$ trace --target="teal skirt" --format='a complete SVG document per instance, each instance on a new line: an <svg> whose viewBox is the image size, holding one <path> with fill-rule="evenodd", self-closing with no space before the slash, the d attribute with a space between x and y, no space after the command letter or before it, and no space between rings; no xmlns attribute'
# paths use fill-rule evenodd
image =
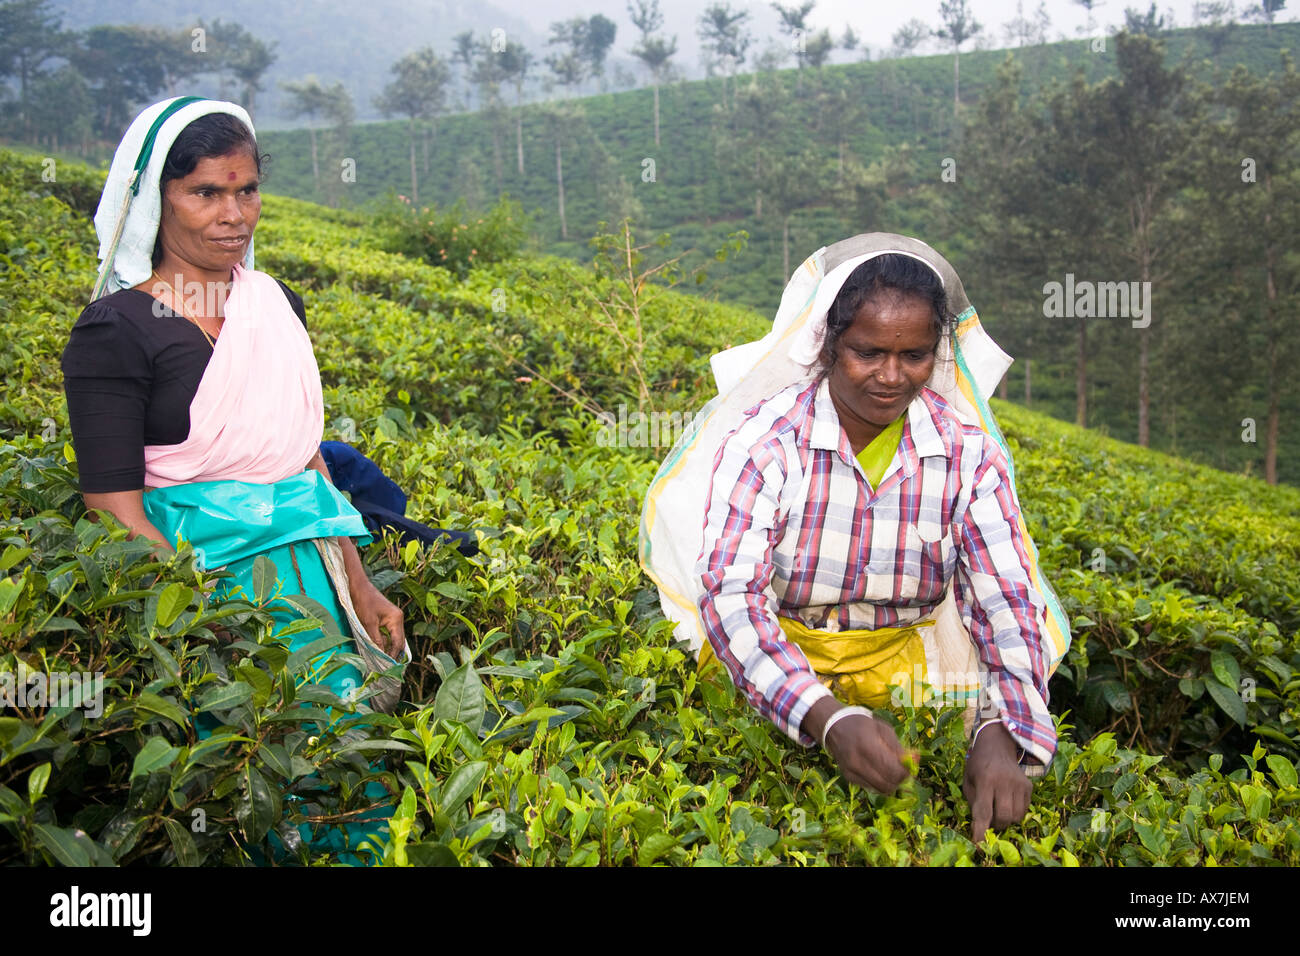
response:
<svg viewBox="0 0 1300 956"><path fill-rule="evenodd" d="M218 566L232 576L218 581L215 600L254 596L253 565L259 556L267 557L276 567L276 595L304 594L321 603L344 635L352 632L313 538L343 534L370 541L360 515L318 472L311 470L271 485L229 481L194 483L149 491L144 494L145 512L152 522L172 543L188 540L206 567ZM371 801L385 803L354 822L343 824L300 823L296 829L301 843L313 853L328 853L344 864L361 865L356 854L364 840L379 845L387 839L388 821L395 808L386 789L375 780L365 784L364 795ZM349 641L327 650L311 661L312 680L344 700L351 699L364 683L364 675L350 663L332 661L336 654L357 654L355 642ZM304 615L278 597L270 605L276 635ZM291 653L325 636L319 628L289 634L285 639ZM290 862L294 856L272 830L269 839L273 850L270 862ZM208 715L200 715L195 728L200 739L210 736L219 722ZM289 805L302 798L289 795Z"/></svg>
<svg viewBox="0 0 1300 956"><path fill-rule="evenodd" d="M305 594L320 603L330 613L343 635L351 632L345 615L319 553L311 540L276 546L262 553L227 563L223 570L235 576L221 580L214 596L218 599L235 598L254 601L252 570L257 557L264 556L274 564L277 572L277 584L281 594ZM350 641L314 657L311 666L311 681L329 689L342 699L351 699L362 686L365 677L352 664L340 663L329 669L328 663L339 652L356 654L355 644ZM277 636L288 625L304 616L284 600L275 600L270 607L275 624L274 632ZM324 636L320 628L289 635L287 639L292 652Z"/></svg>

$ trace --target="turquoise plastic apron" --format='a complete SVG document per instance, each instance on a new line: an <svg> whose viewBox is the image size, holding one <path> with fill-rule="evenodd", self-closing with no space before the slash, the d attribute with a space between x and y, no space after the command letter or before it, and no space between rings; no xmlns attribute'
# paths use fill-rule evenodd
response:
<svg viewBox="0 0 1300 956"><path fill-rule="evenodd" d="M371 540L360 513L316 470L312 469L271 484L231 481L194 482L144 492L144 513L173 546L181 540L189 541L205 570L221 568L234 576L218 582L215 599L253 595L252 567L258 555L264 555L276 565L278 594L308 594L327 609L344 635L352 632L312 538L349 536L364 544ZM312 850L333 853L343 862L360 864L353 853L364 838L379 844L387 835L387 821L394 809L391 804L354 823L316 828L305 822L297 828L302 839ZM313 680L341 697L364 684L363 675L351 664L337 665L329 675L319 676L335 653L356 653L355 643L349 642L327 651L312 661ZM303 615L282 600L270 604L276 633ZM287 639L291 652L322 637L320 629L291 634ZM389 794L378 782L370 782L364 791L371 800L383 799ZM214 725L196 721L199 738L210 736ZM280 844L272 830L271 843Z"/></svg>

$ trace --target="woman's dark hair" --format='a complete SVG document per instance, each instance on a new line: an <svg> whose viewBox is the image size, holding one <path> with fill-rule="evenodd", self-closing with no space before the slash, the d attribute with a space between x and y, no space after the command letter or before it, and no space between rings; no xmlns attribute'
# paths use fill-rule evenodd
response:
<svg viewBox="0 0 1300 956"><path fill-rule="evenodd" d="M182 178L192 173L201 159L223 157L243 150L251 153L261 182L263 175L263 162L267 157L259 153L256 140L248 126L232 114L219 112L202 115L188 124L174 140L162 168L159 184L160 194L165 195L166 184L171 180ZM161 258L162 250L160 242L156 239L153 254L153 265L157 265Z"/></svg>
<svg viewBox="0 0 1300 956"><path fill-rule="evenodd" d="M951 333L954 325L948 309L947 296L937 273L925 263L910 256L891 253L872 258L862 263L850 274L828 310L825 334L820 355L823 375L834 367L840 337L851 325L863 304L883 294L910 295L926 300L933 308L934 329L937 337Z"/></svg>

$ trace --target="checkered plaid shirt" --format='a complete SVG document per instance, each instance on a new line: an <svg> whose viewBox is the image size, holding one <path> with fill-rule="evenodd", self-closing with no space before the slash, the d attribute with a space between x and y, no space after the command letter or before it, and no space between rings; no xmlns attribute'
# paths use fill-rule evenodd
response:
<svg viewBox="0 0 1300 956"><path fill-rule="evenodd" d="M898 451L874 493L854 455L824 381L788 388L749 410L747 419L727 436L716 457L698 570L704 586L699 609L713 650L752 705L805 747L815 742L799 728L811 705L831 693L819 682L800 648L785 638L776 615L798 619L810 627L832 631L905 625L927 616L942 602L949 582L956 578L956 603L988 674L988 701L1021 749L1027 773L1041 772L1056 750L1056 730L1047 708L1047 667L1040 640L1045 601L1029 580L1030 556L1016 521L1019 510L1004 453L996 441L976 427L963 425L943 399L926 387L909 405Z"/></svg>

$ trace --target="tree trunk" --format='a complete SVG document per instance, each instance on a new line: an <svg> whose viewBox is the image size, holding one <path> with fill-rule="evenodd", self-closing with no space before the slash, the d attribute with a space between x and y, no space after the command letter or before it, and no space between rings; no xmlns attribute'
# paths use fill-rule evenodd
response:
<svg viewBox="0 0 1300 956"><path fill-rule="evenodd" d="M558 194L558 208L560 220L562 239L567 239L567 223L565 213L565 204L562 161L562 149L560 141L557 137L556 146L557 184Z"/></svg>
<svg viewBox="0 0 1300 956"><path fill-rule="evenodd" d="M412 192L412 205L418 205L418 184L416 164L415 135L414 119L412 119L408 138L409 142L410 169Z"/></svg>
<svg viewBox="0 0 1300 956"><path fill-rule="evenodd" d="M958 116L959 102L959 51L955 47L954 54L954 118Z"/></svg>
<svg viewBox="0 0 1300 956"><path fill-rule="evenodd" d="M1149 325L1139 330L1139 402L1138 425L1138 444L1142 447L1150 447L1149 420L1150 415L1149 380L1149 363L1150 329ZM1144 245L1141 276L1144 283L1150 279L1150 257L1148 252L1149 246ZM1144 318L1149 324L1151 304L1147 302L1148 313Z"/></svg>
<svg viewBox="0 0 1300 956"><path fill-rule="evenodd" d="M789 243L789 225L790 217L788 213L783 219L782 245L783 257L783 276L787 281L791 273L790 268Z"/></svg>
<svg viewBox="0 0 1300 956"><path fill-rule="evenodd" d="M1168 425L1169 435L1169 454L1179 455L1177 439L1177 402L1169 399L1169 389L1165 387L1162 391L1162 402L1169 411Z"/></svg>
<svg viewBox="0 0 1300 956"><path fill-rule="evenodd" d="M496 190L498 194L503 190L503 167L501 137L500 128L494 115L492 132L493 144L493 157L494 173L496 184Z"/></svg>
<svg viewBox="0 0 1300 956"><path fill-rule="evenodd" d="M1079 317L1078 324L1076 378L1076 425L1080 427L1087 427L1087 361L1086 318Z"/></svg>
<svg viewBox="0 0 1300 956"><path fill-rule="evenodd" d="M660 106L659 87L657 82L653 85L654 109L654 140L657 148L660 144Z"/></svg>
<svg viewBox="0 0 1300 956"><path fill-rule="evenodd" d="M524 160L524 155L522 139L522 114L517 106L516 117L517 151L517 168L520 176L525 175Z"/></svg>
<svg viewBox="0 0 1300 956"><path fill-rule="evenodd" d="M1149 420L1149 329L1139 329L1139 407L1137 444L1142 447L1150 447Z"/></svg>
<svg viewBox="0 0 1300 956"><path fill-rule="evenodd" d="M1275 323L1275 307L1278 296L1275 267L1276 261L1271 229L1271 201L1266 207L1264 222L1267 241L1265 261L1266 269L1266 290L1265 313L1268 348L1267 387L1269 398L1269 407L1265 441L1265 481L1271 485L1277 485L1277 460L1280 423L1280 392L1278 380L1278 348L1279 344ZM1271 173L1266 170L1264 178L1266 196L1271 200Z"/></svg>
<svg viewBox="0 0 1300 956"><path fill-rule="evenodd" d="M423 172L427 176L429 172L430 131L425 127L422 137Z"/></svg>
<svg viewBox="0 0 1300 956"><path fill-rule="evenodd" d="M1269 407L1266 431L1265 464L1265 479L1268 484L1274 485L1278 484L1277 466L1279 433L1280 429L1280 393L1274 380L1269 386ZM1270 352L1270 378L1274 379L1276 372L1276 351Z"/></svg>
<svg viewBox="0 0 1300 956"><path fill-rule="evenodd" d="M312 162L315 189L319 194L320 188L320 179L317 144L316 133L314 126L309 126L309 130L311 146Z"/></svg>

